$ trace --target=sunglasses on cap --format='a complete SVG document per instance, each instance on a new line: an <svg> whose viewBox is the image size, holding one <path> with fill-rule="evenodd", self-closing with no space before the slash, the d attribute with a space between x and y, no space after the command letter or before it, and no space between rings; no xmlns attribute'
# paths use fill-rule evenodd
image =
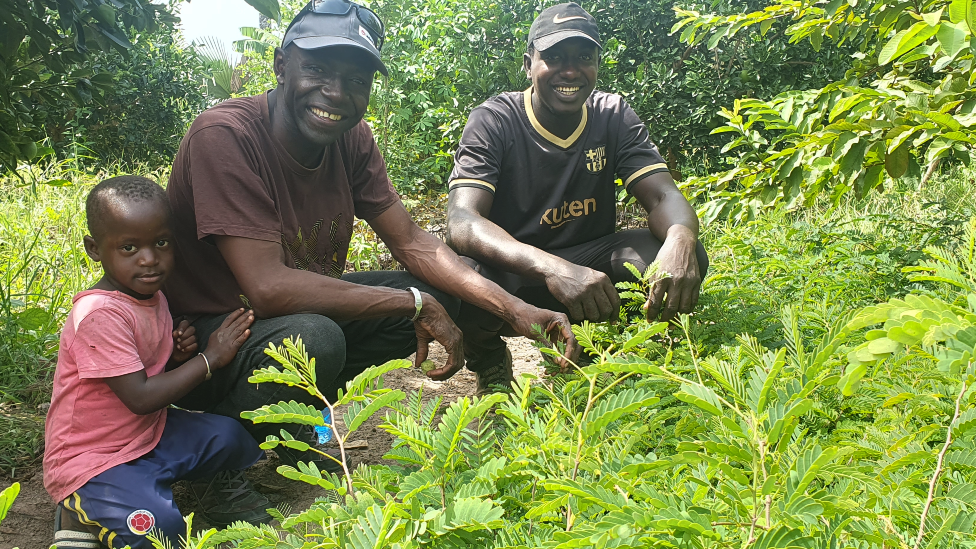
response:
<svg viewBox="0 0 976 549"><path fill-rule="evenodd" d="M376 51L381 50L385 36L385 27L379 17L370 9L347 0L311 0L296 16L292 24L300 19L302 14L309 13L336 15L345 15L351 10L355 10L358 20L376 36Z"/></svg>

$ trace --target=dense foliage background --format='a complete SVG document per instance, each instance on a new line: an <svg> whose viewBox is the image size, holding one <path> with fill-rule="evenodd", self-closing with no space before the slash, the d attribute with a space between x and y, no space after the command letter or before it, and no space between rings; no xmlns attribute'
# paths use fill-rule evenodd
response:
<svg viewBox="0 0 976 549"><path fill-rule="evenodd" d="M452 164L452 155L470 109L498 93L523 89L529 85L522 68L528 28L544 3L515 1L471 2L460 0L379 0L369 3L387 24L387 40L383 53L391 75L375 83L369 118L398 188L407 192L443 190ZM822 86L841 77L852 62L846 46L826 47L819 52L791 43L784 34L756 39L740 39L712 50L704 45L685 45L669 31L675 20L673 0L602 0L582 3L598 20L605 45L598 88L624 95L649 127L651 134L676 173L703 173L720 164L722 139L709 133L724 122L717 112L737 98L752 96L770 98L783 91ZM264 92L275 85L270 60L292 15L305 4L300 0L282 1L282 24L271 23L240 48L256 55L242 67L246 84L240 93L246 95ZM712 7L722 13L762 7L762 2L721 1L692 4L699 9Z"/></svg>

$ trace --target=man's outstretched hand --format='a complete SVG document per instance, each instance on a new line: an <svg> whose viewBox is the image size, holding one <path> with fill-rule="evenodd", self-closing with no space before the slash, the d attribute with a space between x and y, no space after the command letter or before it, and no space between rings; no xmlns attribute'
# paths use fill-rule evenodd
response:
<svg viewBox="0 0 976 549"><path fill-rule="evenodd" d="M660 316L661 321L669 322L678 313L692 313L698 302L701 284L701 279L696 252L697 240L691 230L676 224L669 233L657 256L657 260L661 270L671 276L657 281L649 293L644 308L648 321L656 320Z"/></svg>
<svg viewBox="0 0 976 549"><path fill-rule="evenodd" d="M510 322L513 329L521 335L534 340L540 340L540 335L536 329L541 327L542 335L549 344L561 343L565 344L563 356L556 361L563 372L569 370L570 362L576 362L580 353L580 348L572 331L570 322L565 314L539 308L526 304L523 308L515 312L514 320Z"/></svg>
<svg viewBox="0 0 976 549"><path fill-rule="evenodd" d="M444 347L448 355L445 366L425 372L429 378L436 381L443 381L449 379L464 366L463 345L462 333L441 304L432 296L426 293L422 293L423 304L421 314L414 323L418 343L415 361L415 366L419 369L428 356L430 342L437 340Z"/></svg>

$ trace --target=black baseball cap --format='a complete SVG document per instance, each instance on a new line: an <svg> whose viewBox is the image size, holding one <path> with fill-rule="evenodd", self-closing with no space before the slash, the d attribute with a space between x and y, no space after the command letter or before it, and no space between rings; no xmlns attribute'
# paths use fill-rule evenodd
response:
<svg viewBox="0 0 976 549"><path fill-rule="evenodd" d="M528 37L528 44L539 51L544 51L559 42L572 37L582 37L590 40L598 47L602 49L598 28L595 19L579 5L573 2L552 6L542 11L532 24Z"/></svg>
<svg viewBox="0 0 976 549"><path fill-rule="evenodd" d="M292 44L304 50L311 50L333 46L353 46L369 52L375 60L375 68L386 77L388 71L381 59L380 51L384 38L384 25L375 13L365 7L348 0L311 0L295 17L286 31L282 44L283 49Z"/></svg>

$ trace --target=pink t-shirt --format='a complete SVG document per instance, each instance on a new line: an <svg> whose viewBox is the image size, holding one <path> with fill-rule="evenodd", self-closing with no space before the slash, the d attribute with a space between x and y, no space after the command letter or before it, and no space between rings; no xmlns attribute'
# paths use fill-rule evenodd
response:
<svg viewBox="0 0 976 549"><path fill-rule="evenodd" d="M51 406L47 414L45 430L44 486L55 501L61 501L93 477L115 466L145 455L153 449L162 435L166 416L166 409L145 415L138 415L131 412L102 378L116 377L144 369L149 377L163 372L173 349L173 324L166 299L160 291L148 300L139 300L117 291L89 290L77 294L61 335Z"/></svg>

